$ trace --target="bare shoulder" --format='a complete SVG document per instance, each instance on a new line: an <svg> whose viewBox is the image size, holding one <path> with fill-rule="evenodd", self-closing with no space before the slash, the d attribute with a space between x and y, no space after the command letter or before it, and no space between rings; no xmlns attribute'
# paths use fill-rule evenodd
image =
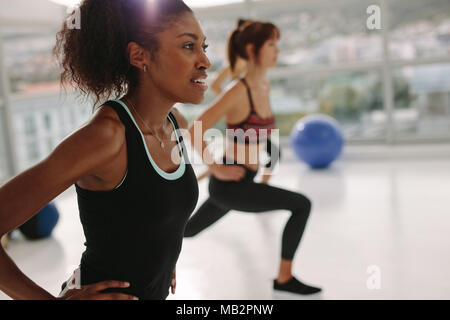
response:
<svg viewBox="0 0 450 320"><path fill-rule="evenodd" d="M237 79L231 82L216 99L213 103L211 107L206 111L210 116L212 113L212 117L214 121L218 121L223 116L234 112L236 107L240 105L241 101L245 100L246 90L245 85Z"/></svg>
<svg viewBox="0 0 450 320"><path fill-rule="evenodd" d="M42 161L18 175L0 188L0 201L1 205L0 216L0 234L15 229L33 216L41 208L76 182L88 176L96 175L110 165L123 150L122 148L125 141L124 127L115 115L106 107L101 107L90 120L90 121L67 137Z"/></svg>
<svg viewBox="0 0 450 320"><path fill-rule="evenodd" d="M125 130L125 127L117 113L112 107L107 105L103 105L103 106L97 109L90 121L90 123L100 125L109 125L119 130L121 129Z"/></svg>
<svg viewBox="0 0 450 320"><path fill-rule="evenodd" d="M242 81L238 78L239 79L235 79L230 82L225 89L226 90L233 90L234 92L242 90L246 91L245 90L246 88Z"/></svg>
<svg viewBox="0 0 450 320"><path fill-rule="evenodd" d="M239 100L246 95L246 88L245 86L240 79L234 79L224 90L222 96L224 98L234 100Z"/></svg>
<svg viewBox="0 0 450 320"><path fill-rule="evenodd" d="M186 118L183 115L178 109L174 107L171 111L175 118L178 124L179 128L186 129L188 129L188 122Z"/></svg>
<svg viewBox="0 0 450 320"><path fill-rule="evenodd" d="M116 113L111 107L103 106L97 110L88 122L82 127L69 136L58 146L50 157L63 162L68 162L77 160L77 165L80 171L76 178L86 175L95 174L118 155L126 142L125 131L125 127ZM72 154L77 154L77 159L68 159Z"/></svg>
<svg viewBox="0 0 450 320"><path fill-rule="evenodd" d="M88 123L89 130L94 137L98 137L100 139L107 139L110 143L117 144L121 144L125 142L125 125L123 124L115 110L111 106L105 105L96 110L96 111Z"/></svg>

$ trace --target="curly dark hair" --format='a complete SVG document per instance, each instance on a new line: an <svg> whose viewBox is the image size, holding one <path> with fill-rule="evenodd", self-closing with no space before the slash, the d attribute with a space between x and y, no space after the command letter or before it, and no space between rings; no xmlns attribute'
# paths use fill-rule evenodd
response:
<svg viewBox="0 0 450 320"><path fill-rule="evenodd" d="M137 69L131 65L126 53L129 42L135 42L144 48L150 50L153 60L158 50L157 34L163 31L181 14L193 11L181 0L83 0L78 10L81 23L79 29L71 28L67 22L74 16L75 12L70 15L64 23L61 31L57 33L55 46L53 51L63 70L61 74L61 84L65 89L67 84L75 86L81 93L95 98L94 107L101 101L113 96L118 97L127 92L129 88L138 85L138 74Z"/></svg>

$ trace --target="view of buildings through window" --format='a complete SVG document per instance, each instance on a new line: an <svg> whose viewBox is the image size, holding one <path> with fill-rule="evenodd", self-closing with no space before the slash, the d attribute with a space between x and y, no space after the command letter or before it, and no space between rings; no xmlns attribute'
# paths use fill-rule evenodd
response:
<svg viewBox="0 0 450 320"><path fill-rule="evenodd" d="M272 84L272 106L282 136L288 137L295 122L305 115L316 113L330 114L341 124L348 141L377 141L386 142L388 129L394 133L394 141L428 138L433 139L450 139L450 5L448 0L386 0L388 16L387 56L383 46L383 30L368 30L366 23L368 16L366 9L370 4L381 5L381 0L368 1L352 0L283 1L260 0L235 3L220 7L194 9L201 22L210 45L208 52L212 65L209 74L210 81L226 63L226 49L228 33L234 28L237 19L249 17L274 22L281 30L281 52L277 69L270 73ZM20 151L22 169L42 158L64 137L87 120L91 114L92 106L89 101L81 100L72 92L60 92L58 67L52 55L56 29L43 26L6 25L1 27L0 33L3 39L4 63L9 80L10 96L14 122L18 144L29 151ZM215 98L209 91L202 106L178 106L190 121ZM391 78L393 108L390 112L386 107L385 68L386 64ZM62 22L65 9L61 8L61 17L54 18Z"/></svg>

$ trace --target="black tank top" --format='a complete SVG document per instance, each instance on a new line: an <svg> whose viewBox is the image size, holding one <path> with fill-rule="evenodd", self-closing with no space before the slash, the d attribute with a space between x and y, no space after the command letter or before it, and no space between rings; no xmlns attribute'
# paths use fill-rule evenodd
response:
<svg viewBox="0 0 450 320"><path fill-rule="evenodd" d="M188 160L185 146L175 118L171 112L168 117L174 127L182 159L181 164L175 172L167 173L161 170L152 159L145 142L145 139L126 105L120 99L104 103L116 111L126 128L126 137L128 164L127 172L121 184L111 191L90 191L82 188L75 184L81 221L86 239L86 248L81 259L81 284L85 285L107 280L127 281L131 283L131 288L108 290L112 292L122 292L135 295L142 299L165 299L168 295L172 274L181 250L184 231L188 219L195 208L198 200L198 187L195 174Z"/></svg>

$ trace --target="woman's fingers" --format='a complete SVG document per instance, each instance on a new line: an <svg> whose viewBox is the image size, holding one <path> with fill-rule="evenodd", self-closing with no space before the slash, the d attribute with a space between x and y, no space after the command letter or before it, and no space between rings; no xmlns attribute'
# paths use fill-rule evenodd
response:
<svg viewBox="0 0 450 320"><path fill-rule="evenodd" d="M177 280L173 279L171 284L171 288L172 294L175 294L176 288L176 281Z"/></svg>
<svg viewBox="0 0 450 320"><path fill-rule="evenodd" d="M232 165L220 165L215 169L214 174L219 180L230 181L238 181L245 177L246 170L242 166Z"/></svg>
<svg viewBox="0 0 450 320"><path fill-rule="evenodd" d="M239 180L243 178L245 174L245 169L239 166L233 166L232 171L233 169L233 175L235 179Z"/></svg>
<svg viewBox="0 0 450 320"><path fill-rule="evenodd" d="M96 300L139 300L137 297L130 295L119 293L110 293L106 294L101 294L96 296Z"/></svg>
<svg viewBox="0 0 450 320"><path fill-rule="evenodd" d="M176 267L173 272L171 284L171 288L172 294L175 294L176 286Z"/></svg>
<svg viewBox="0 0 450 320"><path fill-rule="evenodd" d="M90 285L89 287L90 291L94 292L98 292L102 291L106 289L113 288L126 288L130 286L131 285L127 282L122 281L108 280L110 281L105 281Z"/></svg>
<svg viewBox="0 0 450 320"><path fill-rule="evenodd" d="M81 289L74 290L70 290L63 295L62 299L79 300L139 300L138 297L131 295L123 293L114 292L108 293L101 293L104 289L119 288L126 288L131 286L129 282L111 280L109 281L104 281L90 285L82 286Z"/></svg>

